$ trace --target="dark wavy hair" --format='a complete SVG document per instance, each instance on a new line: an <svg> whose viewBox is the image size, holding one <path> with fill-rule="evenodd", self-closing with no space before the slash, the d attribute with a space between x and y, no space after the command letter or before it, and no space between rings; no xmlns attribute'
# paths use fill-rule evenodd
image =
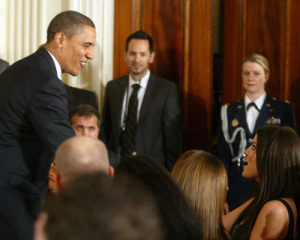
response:
<svg viewBox="0 0 300 240"><path fill-rule="evenodd" d="M170 173L161 165L156 161L148 157L139 155L122 159L120 165L116 168L115 177L116 179L121 174L128 174L133 177L138 181L145 185L145 186L153 195L159 207L163 220L165 231L166 229L167 236L166 240L188 240L192 239L195 240L202 239L202 228L197 217L195 212L179 186L172 177Z"/></svg>
<svg viewBox="0 0 300 240"><path fill-rule="evenodd" d="M232 234L236 226L242 222L240 226L241 235L246 237L244 238L249 240L253 226L260 211L266 202L280 198L294 197L294 200L298 210L300 208L299 204L300 184L300 141L299 137L295 131L289 127L283 127L271 125L260 127L257 131L257 141L256 160L259 182L256 183L253 195L254 199L236 220L231 229ZM299 229L299 215L298 213L297 225L297 229Z"/></svg>

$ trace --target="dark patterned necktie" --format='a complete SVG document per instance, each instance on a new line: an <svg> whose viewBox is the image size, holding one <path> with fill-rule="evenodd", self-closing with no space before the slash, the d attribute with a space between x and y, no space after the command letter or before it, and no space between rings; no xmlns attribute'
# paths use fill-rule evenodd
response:
<svg viewBox="0 0 300 240"><path fill-rule="evenodd" d="M254 102L250 102L247 106L247 111L248 111L250 107L255 107L255 108L259 113L260 111L257 106Z"/></svg>
<svg viewBox="0 0 300 240"><path fill-rule="evenodd" d="M123 157L132 156L136 149L135 148L135 140L137 124L137 115L138 99L137 94L138 96L138 90L140 89L140 85L138 84L134 84L132 85L133 91L129 100L127 115L125 123L125 129L122 134L121 137L121 148L122 146L121 152L121 156Z"/></svg>

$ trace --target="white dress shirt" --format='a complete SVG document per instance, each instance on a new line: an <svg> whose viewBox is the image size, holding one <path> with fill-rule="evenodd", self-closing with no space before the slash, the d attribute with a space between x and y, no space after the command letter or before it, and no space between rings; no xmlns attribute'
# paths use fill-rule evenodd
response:
<svg viewBox="0 0 300 240"><path fill-rule="evenodd" d="M61 80L62 80L62 70L60 66L60 65L55 57L47 50L50 55L52 58L54 62L56 69L57 73L57 77Z"/></svg>
<svg viewBox="0 0 300 240"><path fill-rule="evenodd" d="M248 111L247 112L247 107L250 102L251 104L251 100L245 95L244 101L245 103L245 108L247 120L248 127L251 133L253 133L254 128L258 117L259 115L259 111L254 107L250 107ZM267 93L266 95L266 91L264 94L254 101L254 102L260 111L262 107L265 100Z"/></svg>
<svg viewBox="0 0 300 240"><path fill-rule="evenodd" d="M138 121L140 113L140 111L142 103L146 90L147 86L150 76L150 71L148 70L147 74L138 82L134 81L129 73L129 82L128 87L124 95L122 110L121 115L121 126L125 125L123 124L126 119L127 113L128 103L131 95L133 91L132 85L137 83L141 86L138 92L138 102L137 117L137 121Z"/></svg>

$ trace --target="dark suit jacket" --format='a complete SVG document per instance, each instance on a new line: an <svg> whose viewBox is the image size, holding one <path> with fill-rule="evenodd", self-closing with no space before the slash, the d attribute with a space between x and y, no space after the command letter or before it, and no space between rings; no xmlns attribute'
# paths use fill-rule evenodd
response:
<svg viewBox="0 0 300 240"><path fill-rule="evenodd" d="M286 102L278 99L272 98L268 94L256 122L255 128L252 134L249 132L246 116L246 112L244 104L244 99L238 102L230 104L227 109L228 129L230 137L231 137L236 128L242 127L245 131L246 134L247 148L249 147L256 133L257 128L270 124L274 124L284 126L289 126L296 130L296 122L292 104ZM229 182L228 202L231 211L243 203L245 199L249 194L250 189L254 183L254 180L245 179L242 176L243 167L238 167L236 162L233 164L231 160L233 157L230 152L229 145L225 140L222 130L220 130L218 144L219 157L223 162L226 168L228 174ZM238 155L238 151L241 140L240 136L238 133L236 138L232 145L234 150L234 157Z"/></svg>
<svg viewBox="0 0 300 240"><path fill-rule="evenodd" d="M137 154L142 154L151 157L159 162L170 170L173 166L180 155L182 150L182 120L180 99L177 86L173 83L151 73L143 101L141 107L136 134L136 150ZM103 112L103 119L100 131L100 137L107 145L108 149L117 153L119 150L120 128L121 114L124 95L128 87L129 75L111 81L107 84Z"/></svg>
<svg viewBox="0 0 300 240"><path fill-rule="evenodd" d="M48 184L48 173L57 147L65 140L75 134L68 120L66 92L63 83L58 78L53 60L46 49L42 48L35 53L15 63L0 76L0 197L0 228L1 236L5 239L32 239L32 224L38 213L40 201L46 195Z"/></svg>
<svg viewBox="0 0 300 240"><path fill-rule="evenodd" d="M68 111L69 111L76 106L80 104L88 104L92 106L98 111L98 106L95 93L91 91L83 89L72 87L65 84L64 84L66 89L68 104Z"/></svg>
<svg viewBox="0 0 300 240"><path fill-rule="evenodd" d="M4 69L5 70L9 67L9 63L1 59L0 60L0 76L3 71L4 73Z"/></svg>

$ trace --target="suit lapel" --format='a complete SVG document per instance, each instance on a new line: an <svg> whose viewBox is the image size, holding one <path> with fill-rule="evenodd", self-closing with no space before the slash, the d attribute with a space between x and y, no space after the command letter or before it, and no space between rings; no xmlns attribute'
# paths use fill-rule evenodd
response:
<svg viewBox="0 0 300 240"><path fill-rule="evenodd" d="M146 113L149 109L152 103L156 93L155 91L155 87L157 83L157 79L151 72L150 76L146 89L146 90L141 107L139 119L139 121L143 119L144 118Z"/></svg>
<svg viewBox="0 0 300 240"><path fill-rule="evenodd" d="M56 68L54 62L51 56L48 51L44 48L43 47L39 49L38 49L36 53L37 53L42 56L42 57L46 59L50 66L50 68L55 74L57 77L57 73Z"/></svg>

